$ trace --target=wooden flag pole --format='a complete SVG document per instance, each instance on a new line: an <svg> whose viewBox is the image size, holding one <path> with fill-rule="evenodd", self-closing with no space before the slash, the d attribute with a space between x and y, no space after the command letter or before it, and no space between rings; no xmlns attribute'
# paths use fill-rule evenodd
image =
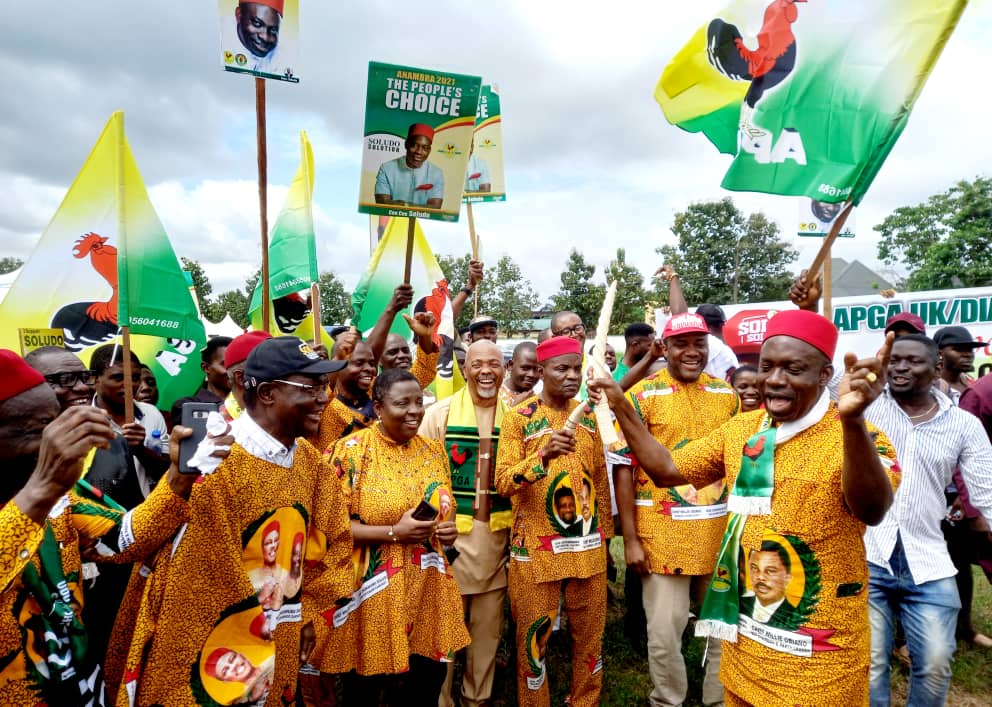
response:
<svg viewBox="0 0 992 707"><path fill-rule="evenodd" d="M472 259L477 261L479 258L479 240L475 228L473 206L471 202L466 204L469 229L470 241L472 249ZM478 316L478 300L479 296L478 286L474 289L473 296L474 300L473 311L473 319Z"/></svg>
<svg viewBox="0 0 992 707"><path fill-rule="evenodd" d="M267 158L266 135L266 107L265 80L261 78L255 78L258 181L262 260L261 280L262 298L262 314L263 330L268 334L271 328L270 315L271 307L269 285L270 280L268 248L267 199Z"/></svg>
<svg viewBox="0 0 992 707"><path fill-rule="evenodd" d="M131 347L129 326L126 325L121 327L122 339L122 364L124 380L124 389L125 425L134 422L134 391L132 382L133 368L131 356Z"/></svg>
<svg viewBox="0 0 992 707"><path fill-rule="evenodd" d="M313 337L313 346L317 346L321 344L321 308L319 287L318 283L311 283L311 304L313 327L314 332Z"/></svg>
<svg viewBox="0 0 992 707"><path fill-rule="evenodd" d="M822 293L823 299L823 316L833 322L832 311L832 258L830 249L828 248L826 257L823 262L822 272L823 284L823 289Z"/></svg>
<svg viewBox="0 0 992 707"><path fill-rule="evenodd" d="M405 256L404 275L404 284L410 284L413 248L416 224L416 218L412 216L408 218L408 230Z"/></svg>

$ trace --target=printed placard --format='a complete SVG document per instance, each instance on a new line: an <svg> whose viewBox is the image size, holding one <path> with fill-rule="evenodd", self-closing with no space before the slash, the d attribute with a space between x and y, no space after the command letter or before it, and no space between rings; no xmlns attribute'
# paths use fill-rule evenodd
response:
<svg viewBox="0 0 992 707"><path fill-rule="evenodd" d="M296 83L300 82L299 69L299 35L300 21L299 0L218 0L221 44L220 48L221 64L225 71Z"/></svg>
<svg viewBox="0 0 992 707"><path fill-rule="evenodd" d="M804 237L825 237L829 232L845 204L844 202L831 203L812 199L805 198L800 199L798 223L798 235ZM852 210L837 237L853 238L855 234L855 215Z"/></svg>
<svg viewBox="0 0 992 707"><path fill-rule="evenodd" d="M60 328L18 328L18 338L22 357L29 352L47 346L54 346L63 348L65 344L64 330Z"/></svg>
<svg viewBox="0 0 992 707"><path fill-rule="evenodd" d="M497 85L483 85L481 89L472 144L466 173L463 200L467 203L506 201L502 135L501 106Z"/></svg>
<svg viewBox="0 0 992 707"><path fill-rule="evenodd" d="M454 222L458 219L481 86L481 78L426 69L370 62L369 67L361 176L359 192L359 212L386 216L427 218Z"/></svg>

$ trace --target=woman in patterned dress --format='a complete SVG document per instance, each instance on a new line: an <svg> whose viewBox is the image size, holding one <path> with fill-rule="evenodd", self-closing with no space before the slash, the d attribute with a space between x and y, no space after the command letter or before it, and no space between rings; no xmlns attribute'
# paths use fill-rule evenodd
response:
<svg viewBox="0 0 992 707"><path fill-rule="evenodd" d="M330 461L339 475L349 502L355 548L356 589L349 602L326 610L318 628L318 646L311 660L324 673L344 673L345 704L366 705L392 704L436 706L446 672L446 663L469 642L460 594L442 547L453 544L458 534L449 503L447 517L416 521L414 511L424 500L439 509L451 486L447 453L440 442L416 435L423 416L423 392L415 377L403 369L389 369L376 378L372 396L379 423L340 440L330 453Z"/></svg>

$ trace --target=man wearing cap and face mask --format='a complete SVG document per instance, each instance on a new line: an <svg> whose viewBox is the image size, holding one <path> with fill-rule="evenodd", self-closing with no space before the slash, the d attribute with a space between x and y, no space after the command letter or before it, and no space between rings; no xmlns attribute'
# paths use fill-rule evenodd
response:
<svg viewBox="0 0 992 707"><path fill-rule="evenodd" d="M89 405L74 405L61 414L55 393L38 373L12 351L0 350L0 520L0 641L8 654L0 670L4 705L106 705L101 667L103 656L88 648L87 630L80 617L86 602L82 557L118 563L132 562L149 554L165 541L188 515L187 497L194 479L180 476L174 464L146 501L129 513L80 478L86 458L93 449L103 449L115 437L105 413Z"/></svg>
<svg viewBox="0 0 992 707"><path fill-rule="evenodd" d="M223 20L222 29L222 48L226 53L247 58L245 64L234 64L239 68L266 73L275 73L282 74L288 67L283 67L278 48L279 35L284 7L284 0L239 0L232 19Z"/></svg>
<svg viewBox="0 0 992 707"><path fill-rule="evenodd" d="M434 136L434 129L423 123L410 124L405 142L406 154L382 164L377 173L374 189L374 196L376 203L426 207L436 209L441 209L444 195L444 177L441 169L428 161Z"/></svg>
<svg viewBox="0 0 992 707"><path fill-rule="evenodd" d="M777 313L770 321L760 355L758 382L766 409L734 417L707 435L669 452L644 427L630 403L612 380L598 379L589 387L605 392L638 463L659 488L690 483L699 489L725 476L730 489L728 525L695 633L724 639L720 676L727 705L808 704L812 698L817 704L864 704L868 697L869 646L866 549L863 539L866 525L880 523L891 503L898 476L893 447L884 434L864 422L865 407L880 395L891 341L887 341L878 357L859 360L850 352L845 358L847 371L836 406L826 394L838 332L826 318L812 312L796 310ZM777 543L795 555L785 596L797 609L790 626L769 627L740 612L741 598L750 589L750 570L738 563L767 542Z"/></svg>
<svg viewBox="0 0 992 707"><path fill-rule="evenodd" d="M220 702L223 690L204 665L219 645L251 645L255 665L274 660L270 699L294 700L300 663L309 655L318 608L329 606L353 588L350 525L336 475L306 438L314 436L327 400L327 375L341 369L343 362L323 360L298 338L287 336L262 340L249 354L244 370L244 413L236 420L230 454L196 485L190 501L190 520L175 541L169 560L148 580L160 589L145 595L127 657L124 688L138 704L193 704L201 701L194 694L201 691ZM271 601L271 577L289 573L292 563L290 538L308 537L302 560L310 570L304 575L302 596L279 590L278 601ZM270 531L274 520L278 522L280 542ZM259 572L263 567L273 567L271 573Z"/></svg>
<svg viewBox="0 0 992 707"><path fill-rule="evenodd" d="M497 652L502 631L507 578L506 573L508 532L512 519L509 501L495 492L493 471L503 419L510 409L499 396L504 370L502 352L493 342L480 340L469 346L464 369L466 387L426 409L419 431L419 435L442 441L448 454L457 513L456 519L459 535L454 547L461 553L451 566L464 601L471 643L467 648L460 704L471 707L488 702L491 696ZM453 704L451 687L455 664L450 663L440 702L441 707Z"/></svg>
<svg viewBox="0 0 992 707"><path fill-rule="evenodd" d="M633 477L628 466L614 469L614 484L623 533L627 566L642 576L643 604L647 619L647 639L649 666L654 688L649 698L652 705L679 705L685 700L688 686L681 646L693 596L701 596L713 571L726 524L726 504L722 479L704 488L689 486L657 488L641 468ZM739 402L732 386L705 373L710 328L700 315L683 313L669 319L663 332L667 368L632 387L628 398L654 439L673 450L716 429L738 412ZM704 706L723 702L723 690L718 678L721 641L711 641L709 647L702 697Z"/></svg>
<svg viewBox="0 0 992 707"><path fill-rule="evenodd" d="M612 536L612 523L608 522L611 505L603 443L591 411L583 415L574 432L563 429L570 414L580 403L575 400L582 375L582 350L576 338L556 335L537 346L537 358L543 369L544 386L540 395L517 405L504 417L495 473L497 491L512 500L513 516L510 555L509 588L511 607L516 624L518 699L519 705L549 705L544 657L534 653L534 634L557 612L562 594L574 645L570 697L572 707L598 706L602 680L602 636L605 623L606 587L606 540ZM584 480L591 486L589 534L572 538L571 521L558 515L555 500L570 492L576 498Z"/></svg>

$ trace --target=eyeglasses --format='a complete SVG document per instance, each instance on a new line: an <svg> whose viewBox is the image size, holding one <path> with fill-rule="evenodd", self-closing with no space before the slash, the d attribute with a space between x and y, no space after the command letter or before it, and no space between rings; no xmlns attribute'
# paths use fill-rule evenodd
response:
<svg viewBox="0 0 992 707"><path fill-rule="evenodd" d="M315 398L319 397L320 393L325 389L326 385L325 383L315 384L308 384L280 379L274 379L269 382L277 383L281 383L302 389L312 397Z"/></svg>
<svg viewBox="0 0 992 707"><path fill-rule="evenodd" d="M566 327L552 333L556 336L569 336L573 334L585 334L585 328L583 324L577 324L571 327Z"/></svg>
<svg viewBox="0 0 992 707"><path fill-rule="evenodd" d="M50 374L44 376L45 380L52 386L67 389L74 387L78 381L82 381L84 385L90 386L94 385L97 377L95 372L91 370L81 370L83 371L61 372Z"/></svg>

